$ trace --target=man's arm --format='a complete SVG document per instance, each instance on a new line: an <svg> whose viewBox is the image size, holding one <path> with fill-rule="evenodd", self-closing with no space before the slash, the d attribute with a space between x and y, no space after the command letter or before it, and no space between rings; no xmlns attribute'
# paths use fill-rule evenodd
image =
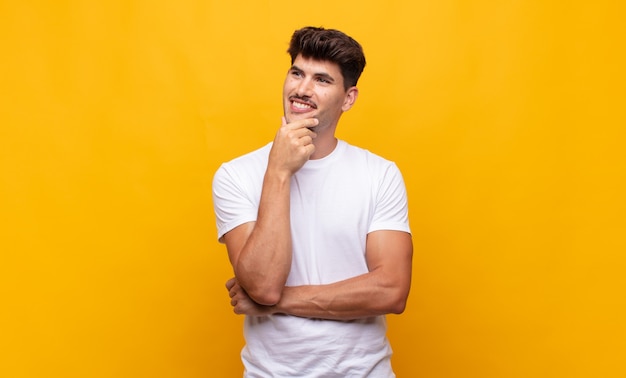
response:
<svg viewBox="0 0 626 378"><path fill-rule="evenodd" d="M303 317L342 320L347 320L393 313L400 313L404 311L410 287L412 266L412 239L409 233L398 231L376 231L369 234L367 238L366 255L369 272L349 279L326 285L313 285L285 287L280 301L275 306L262 306L254 303L238 283L236 279L230 279L227 285L235 313L251 315L266 315L280 313Z"/></svg>
<svg viewBox="0 0 626 378"><path fill-rule="evenodd" d="M291 177L308 159L314 151L312 140L316 135L307 128L317 124L317 119L307 119L288 124L283 120L283 124L277 133L269 155L268 164L264 178L256 223L251 222L240 225L224 235L224 239L235 275L239 283L256 303L267 305L274 305L279 301L291 266L290 185Z"/></svg>

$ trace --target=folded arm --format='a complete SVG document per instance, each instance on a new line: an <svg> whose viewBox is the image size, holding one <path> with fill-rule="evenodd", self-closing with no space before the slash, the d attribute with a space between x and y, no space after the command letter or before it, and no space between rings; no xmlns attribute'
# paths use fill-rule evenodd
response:
<svg viewBox="0 0 626 378"><path fill-rule="evenodd" d="M349 279L325 285L312 285L285 287L280 300L274 306L264 306L254 302L236 279L228 280L227 285L235 313L253 315L286 314L303 317L342 320L347 320L393 313L402 313L405 308L410 287L412 264L412 241L409 233L398 231L374 231L367 236L366 256L369 272Z"/></svg>

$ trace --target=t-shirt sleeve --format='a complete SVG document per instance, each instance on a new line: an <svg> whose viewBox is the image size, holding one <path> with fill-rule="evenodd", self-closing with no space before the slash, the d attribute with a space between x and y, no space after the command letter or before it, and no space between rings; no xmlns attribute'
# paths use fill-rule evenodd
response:
<svg viewBox="0 0 626 378"><path fill-rule="evenodd" d="M382 177L379 178L379 184L376 199L376 205L374 215L368 231L371 232L381 230L389 230L402 231L410 233L408 214L408 203L406 190L403 178L399 169L393 162L382 172Z"/></svg>
<svg viewBox="0 0 626 378"><path fill-rule="evenodd" d="M222 237L229 231L242 224L257 220L258 206L248 192L243 186L245 183L229 170L227 166L223 164L215 173L212 186L214 210L215 211L218 236L218 241L223 242Z"/></svg>

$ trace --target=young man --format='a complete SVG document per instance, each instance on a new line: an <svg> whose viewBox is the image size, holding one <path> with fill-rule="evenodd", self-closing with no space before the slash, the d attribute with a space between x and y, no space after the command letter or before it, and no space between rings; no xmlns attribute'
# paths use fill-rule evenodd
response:
<svg viewBox="0 0 626 378"><path fill-rule="evenodd" d="M335 131L341 115L353 106L358 96L357 82L365 65L365 59L361 46L352 38L337 30L307 27L293 33L289 49L292 64L285 79L283 91L284 117L273 142L261 148L222 165L214 176L213 191L219 240L225 243L236 276L226 283L235 313L246 315L244 329L246 344L241 353L247 377L394 377L390 362L391 350L386 335L385 313L403 313L409 292L411 276L412 242L409 228L406 192L402 177L395 164L336 138Z"/></svg>

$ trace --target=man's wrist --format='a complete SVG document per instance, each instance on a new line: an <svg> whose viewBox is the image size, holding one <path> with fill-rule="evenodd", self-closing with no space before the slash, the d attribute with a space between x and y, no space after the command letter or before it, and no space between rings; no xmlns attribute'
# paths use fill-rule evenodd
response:
<svg viewBox="0 0 626 378"><path fill-rule="evenodd" d="M266 179L268 179L277 180L275 181L282 184L285 183L289 183L292 175L293 174L289 171L284 169L280 169L269 166L268 166L266 170L266 174L265 175Z"/></svg>
<svg viewBox="0 0 626 378"><path fill-rule="evenodd" d="M288 307L289 299L289 293L292 289L291 287L287 286L286 285L283 289L280 300L274 305L273 305L271 310L272 314L276 314L289 315Z"/></svg>

